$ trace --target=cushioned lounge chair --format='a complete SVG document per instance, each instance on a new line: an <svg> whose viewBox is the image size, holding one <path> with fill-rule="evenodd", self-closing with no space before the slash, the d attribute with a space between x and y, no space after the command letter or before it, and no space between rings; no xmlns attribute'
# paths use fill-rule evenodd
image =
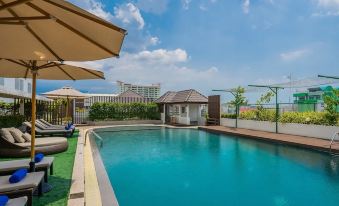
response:
<svg viewBox="0 0 339 206"><path fill-rule="evenodd" d="M62 127L51 127L44 124L38 120L36 122L36 126L43 130L63 130L66 128Z"/></svg>
<svg viewBox="0 0 339 206"><path fill-rule="evenodd" d="M43 124L48 127L53 128L59 128L63 129L66 127L63 125L54 125L50 123L43 119L41 119L37 120L37 121Z"/></svg>
<svg viewBox="0 0 339 206"><path fill-rule="evenodd" d="M7 175L11 174L18 169L25 168L25 169L29 169L29 165L30 159L21 159L21 160L1 161L0 164L0 175ZM50 171L50 175L53 175L53 165L54 157L44 157L41 162L36 163L35 165L36 171L44 171L45 173L45 177L44 175L45 182L48 182L48 170Z"/></svg>
<svg viewBox="0 0 339 206"><path fill-rule="evenodd" d="M64 136L71 135L73 132L73 130L57 129L44 129L40 127L38 126L40 125L36 125L35 130L37 135L47 136L47 135L51 136L61 134L66 135ZM29 122L24 122L23 125L24 125L28 128L29 128L28 132L31 128L31 123Z"/></svg>
<svg viewBox="0 0 339 206"><path fill-rule="evenodd" d="M9 183L9 177L11 176L1 176L0 179L0 195L6 195L10 198L14 198L27 196L28 200L27 205L30 206L32 205L32 200L33 192L37 189L38 189L38 193L40 197L42 194L42 181L44 176L44 172L34 172L32 173L27 173L26 177L22 180L20 182L16 183L13 184Z"/></svg>
<svg viewBox="0 0 339 206"><path fill-rule="evenodd" d="M46 137L42 138L36 138L35 145L36 154L37 153L42 153L46 155L51 154L59 153L67 150L68 146L68 143L66 138L62 137ZM17 143L13 143L4 138L5 137L0 136L0 156L3 157L29 157L31 149L31 142Z"/></svg>
<svg viewBox="0 0 339 206"><path fill-rule="evenodd" d="M7 206L25 206L27 203L28 198L25 196L23 197L22 197L10 199L9 200L6 205Z"/></svg>

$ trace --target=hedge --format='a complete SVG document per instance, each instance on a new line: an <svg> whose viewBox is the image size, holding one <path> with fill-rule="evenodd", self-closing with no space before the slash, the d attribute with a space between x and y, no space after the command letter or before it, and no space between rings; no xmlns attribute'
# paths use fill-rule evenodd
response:
<svg viewBox="0 0 339 206"><path fill-rule="evenodd" d="M158 107L155 103L94 103L91 107L89 113L89 117L91 121L100 120L117 120L138 119L160 119L160 113Z"/></svg>
<svg viewBox="0 0 339 206"><path fill-rule="evenodd" d="M25 119L24 116L20 115L10 115L6 116L0 116L0 128L17 127L21 126Z"/></svg>
<svg viewBox="0 0 339 206"><path fill-rule="evenodd" d="M334 115L331 115L327 112L285 112L281 114L278 121L282 123L293 123L306 124L325 125L329 125L327 126L334 125L338 125L339 127L339 114ZM275 122L275 111L273 110L247 110L249 111L244 111L240 113L239 118L240 119L248 120L263 121L268 121ZM235 118L233 114L223 114L222 117L225 118L229 118L233 119ZM334 116L335 120L333 122L333 116Z"/></svg>

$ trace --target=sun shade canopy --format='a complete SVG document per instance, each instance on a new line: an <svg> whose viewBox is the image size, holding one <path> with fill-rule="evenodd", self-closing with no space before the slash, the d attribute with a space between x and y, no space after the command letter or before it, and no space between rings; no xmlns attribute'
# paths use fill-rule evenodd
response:
<svg viewBox="0 0 339 206"><path fill-rule="evenodd" d="M126 34L126 30L122 29L64 0L0 0L0 40L1 44L0 55L1 58L7 58L29 60L70 61L87 61L107 58L119 55L124 38Z"/></svg>
<svg viewBox="0 0 339 206"><path fill-rule="evenodd" d="M31 71L34 66L33 70L37 70L37 79L54 80L74 80L95 79L104 79L104 75L103 72L70 65L57 62L35 61L37 65L33 65L34 61L13 60L9 59L0 59L0 76L10 78L32 78L32 73Z"/></svg>
<svg viewBox="0 0 339 206"><path fill-rule="evenodd" d="M77 90L72 88L73 87L66 86L59 89L44 93L41 94L50 98L86 98L89 96Z"/></svg>

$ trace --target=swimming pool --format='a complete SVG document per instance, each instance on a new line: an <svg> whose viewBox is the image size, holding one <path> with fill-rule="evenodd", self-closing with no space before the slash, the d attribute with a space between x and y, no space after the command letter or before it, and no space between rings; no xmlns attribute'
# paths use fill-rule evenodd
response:
<svg viewBox="0 0 339 206"><path fill-rule="evenodd" d="M175 129L160 127L117 127L94 130L103 138L103 147L98 149L120 206L149 205L173 206L190 205L216 205L245 206L250 205L267 206L318 205L339 206L339 158L334 158L329 155L309 150L280 145L233 136L211 133L194 129Z"/></svg>

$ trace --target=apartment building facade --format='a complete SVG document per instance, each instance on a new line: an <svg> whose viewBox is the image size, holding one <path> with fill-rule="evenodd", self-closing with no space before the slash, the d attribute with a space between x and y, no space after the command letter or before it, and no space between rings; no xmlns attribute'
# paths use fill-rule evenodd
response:
<svg viewBox="0 0 339 206"><path fill-rule="evenodd" d="M161 87L160 83L148 85L140 85L128 83L120 81L117 81L118 93L121 94L129 90L139 94L146 98L148 98L154 100L158 99L160 97Z"/></svg>

